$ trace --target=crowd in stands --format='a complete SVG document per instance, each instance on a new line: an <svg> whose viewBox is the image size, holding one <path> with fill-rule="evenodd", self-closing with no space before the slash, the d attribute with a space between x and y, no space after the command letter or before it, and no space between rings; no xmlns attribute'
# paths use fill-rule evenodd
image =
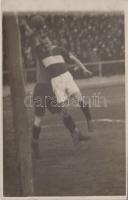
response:
<svg viewBox="0 0 128 200"><path fill-rule="evenodd" d="M124 18L123 14L111 13L99 13L101 14L94 13L90 13L82 14L78 13L74 14L73 12L69 14L48 14L42 15L44 18L46 31L52 40L54 44L57 44L64 47L75 54L82 62L93 62L101 60L105 61L106 60L115 60L124 59L125 50L124 43ZM21 35L22 39L23 53L25 57L26 66L30 66L34 63L32 54L31 53L31 46L28 37L24 34ZM21 17L27 20L27 24L32 16L27 16L25 17Z"/></svg>

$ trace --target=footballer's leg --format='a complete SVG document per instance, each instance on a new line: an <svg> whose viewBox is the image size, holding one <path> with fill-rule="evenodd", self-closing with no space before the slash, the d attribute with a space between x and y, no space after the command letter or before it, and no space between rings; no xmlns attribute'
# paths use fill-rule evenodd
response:
<svg viewBox="0 0 128 200"><path fill-rule="evenodd" d="M75 123L71 115L70 115L65 107L62 107L62 112L61 112L63 120L63 122L65 126L69 131L73 140L73 144L76 145L79 143L79 129L77 128Z"/></svg>
<svg viewBox="0 0 128 200"><path fill-rule="evenodd" d="M39 138L39 137L41 130L41 125L42 117L40 116L35 115L34 120L33 128L32 133L32 135L34 140L38 140Z"/></svg>
<svg viewBox="0 0 128 200"><path fill-rule="evenodd" d="M68 129L73 139L74 144L76 145L81 139L81 134L79 129L77 128L75 123L72 117L69 113L66 106L66 102L67 102L69 98L68 89L67 83L68 83L68 77L70 80L70 75L68 71L67 73L63 74L64 75L60 77L62 78L56 79L58 80L54 79L52 81L52 86L58 107L62 108L61 109L61 113L65 127ZM68 84L69 86L70 84L70 83Z"/></svg>
<svg viewBox="0 0 128 200"><path fill-rule="evenodd" d="M67 78L67 91L70 97L74 98L78 102L83 113L86 118L88 127L88 130L91 131L93 130L92 125L91 115L90 111L89 106L84 104L86 102L83 102L83 99L79 88L73 79L72 75L69 72L66 78Z"/></svg>
<svg viewBox="0 0 128 200"><path fill-rule="evenodd" d="M76 93L75 94L74 92L73 97L79 101L80 108L84 115L87 121L87 122L88 129L91 133L93 130L92 118L89 106L85 101L84 103L84 99L82 97L81 93L79 92Z"/></svg>
<svg viewBox="0 0 128 200"><path fill-rule="evenodd" d="M42 117L35 115L34 120L32 131L32 143L33 157L38 158L39 158L40 154L39 145L39 135L40 137L41 127Z"/></svg>
<svg viewBox="0 0 128 200"><path fill-rule="evenodd" d="M41 129L41 125L42 117L44 116L45 112L45 106L46 108L45 101L45 92L44 94L45 89L45 85L40 83L36 84L36 85L34 89L33 99L34 113L35 118L34 116L33 131L33 139L38 140L39 138L40 133Z"/></svg>
<svg viewBox="0 0 128 200"><path fill-rule="evenodd" d="M58 96L56 97L53 93L53 95L48 97L46 102L47 106L47 108L52 114L56 113L60 114L61 118L62 117L64 125L69 131L73 139L74 144L78 143L78 128L76 126L74 121L72 117L69 113L67 109L67 108L64 107L64 104L66 103L59 103L58 105L57 101L57 97L59 98L59 96ZM52 88L51 90L51 95L52 93ZM61 94L61 99L62 97L62 92Z"/></svg>
<svg viewBox="0 0 128 200"><path fill-rule="evenodd" d="M39 147L39 140L41 129L41 124L43 115L44 117L45 111L45 94L43 93L44 85L42 84L37 84L35 87L33 97L34 113L34 121L32 129L32 146L33 154L35 158L38 158L40 154Z"/></svg>
<svg viewBox="0 0 128 200"><path fill-rule="evenodd" d="M83 135L82 134L81 132L76 125L72 117L69 113L67 109L63 107L62 110L62 116L65 127L68 129L72 137L74 145L77 145L80 141L84 141L88 139L88 138Z"/></svg>

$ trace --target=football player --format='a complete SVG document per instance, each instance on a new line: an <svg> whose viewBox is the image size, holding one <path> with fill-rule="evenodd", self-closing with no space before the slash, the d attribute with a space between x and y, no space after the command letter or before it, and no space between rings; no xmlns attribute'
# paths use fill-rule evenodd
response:
<svg viewBox="0 0 128 200"><path fill-rule="evenodd" d="M83 71L83 73L87 74L92 77L92 72L91 72L81 63L79 59L78 59L71 53L60 47L56 46L54 46L48 36L43 33L42 31L37 31L39 32L35 33L36 36L40 42L40 45L39 45L37 50L38 54L38 59L40 63L41 66L45 68L46 72L49 76L51 81L52 88L55 95L56 96L58 105L64 105L64 101L65 102L71 97L79 101L79 105L86 118L89 131L92 130L92 123L90 111L88 104L86 106L84 101L83 100L82 95L70 72L69 71L67 63L71 60L72 61L80 67ZM64 112L66 111L63 108Z"/></svg>
<svg viewBox="0 0 128 200"><path fill-rule="evenodd" d="M31 20L35 20L33 25L32 26L32 30L24 21L24 26L28 36L31 38L31 43L33 48L34 56L36 60L37 81L37 82L35 86L33 95L34 109L34 116L33 131L32 144L35 156L38 157L39 155L39 145L38 145L41 128L42 118L43 118L45 114L46 108L52 113L57 113L62 114L63 120L65 126L70 132L73 139L74 145L75 145L80 141L86 140L88 138L84 136L83 136L78 128L77 128L75 123L72 117L66 109L61 106L58 106L57 101L56 95L53 91L53 89L51 83L51 75L47 71L44 64L42 62L42 55L46 53L46 49L42 48L42 44L39 36L44 33L43 27L41 26L43 23L43 19L39 16L40 17L36 16Z"/></svg>

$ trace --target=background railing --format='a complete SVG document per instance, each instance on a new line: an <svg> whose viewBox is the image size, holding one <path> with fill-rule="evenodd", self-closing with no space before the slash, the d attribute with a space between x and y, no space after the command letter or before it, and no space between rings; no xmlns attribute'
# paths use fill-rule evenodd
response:
<svg viewBox="0 0 128 200"><path fill-rule="evenodd" d="M98 73L99 77L102 77L103 76L102 69L103 65L114 64L119 63L117 64L121 63L124 64L124 68L125 66L125 60L113 60L109 61L102 61L87 63L84 64L87 66L98 65Z"/></svg>

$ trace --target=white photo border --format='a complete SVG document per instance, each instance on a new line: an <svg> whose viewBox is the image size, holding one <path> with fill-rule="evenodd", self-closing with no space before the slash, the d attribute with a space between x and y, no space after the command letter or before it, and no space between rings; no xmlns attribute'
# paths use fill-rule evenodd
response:
<svg viewBox="0 0 128 200"><path fill-rule="evenodd" d="M103 12L108 11L119 11L124 12L125 20L125 93L126 125L126 178L126 196L96 196L74 197L3 197L3 114L1 111L0 118L0 125L1 129L0 140L0 181L0 199L5 200L20 200L18 199L34 200L43 199L41 200L48 199L46 200L52 199L57 200L64 199L68 200L72 199L81 200L85 199L90 200L126 200L127 198L127 172L128 162L127 164L128 157L127 153L128 147L127 149L128 141L127 131L128 129L128 102L127 104L128 95L127 97L128 91L127 83L128 71L127 67L128 65L128 1L126 0L52 0L24 0L26 1L20 0L1 0L1 7L0 20L1 30L2 30L2 14L5 13L15 12L15 13L19 12L23 13L24 12L65 12L74 11L78 12L91 11ZM0 89L0 93L1 97L0 102L0 109L2 112L3 108L3 104L2 99L3 99L2 82L2 68L1 66L0 71L0 84L1 82ZM2 67L2 32L2 31L0 33L0 45L1 43L0 50L1 52L0 57L0 61Z"/></svg>

